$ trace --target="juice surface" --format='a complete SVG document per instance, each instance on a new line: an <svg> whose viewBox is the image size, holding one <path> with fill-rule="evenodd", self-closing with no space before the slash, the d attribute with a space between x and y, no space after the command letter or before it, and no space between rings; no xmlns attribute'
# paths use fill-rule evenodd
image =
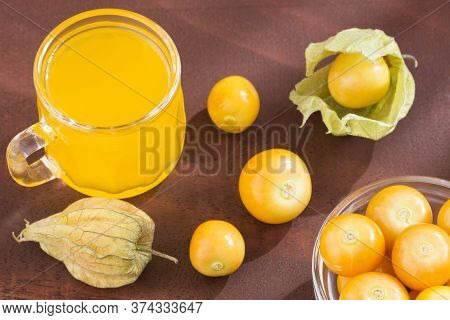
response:
<svg viewBox="0 0 450 320"><path fill-rule="evenodd" d="M50 61L46 71L47 75L46 88L51 103L61 112L71 119L83 124L100 127L109 127L127 124L140 119L152 110L165 96L169 88L168 66L160 50L151 40L131 30L119 27L100 27L81 32L66 41L56 51Z"/></svg>

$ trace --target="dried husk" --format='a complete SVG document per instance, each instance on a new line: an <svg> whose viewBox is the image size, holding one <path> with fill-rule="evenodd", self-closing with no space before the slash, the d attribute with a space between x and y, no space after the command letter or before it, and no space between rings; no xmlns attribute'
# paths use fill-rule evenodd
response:
<svg viewBox="0 0 450 320"><path fill-rule="evenodd" d="M155 225L152 219L145 213L127 202L119 200L100 198L86 198L75 202L69 206L63 211L31 224L26 221L26 228L17 236L13 235L18 242L31 241L39 242L41 248L49 255L63 262L70 273L77 279L91 286L102 288L111 288L118 287L132 283L137 279L154 254L176 262L176 259L153 250L152 247Z"/></svg>

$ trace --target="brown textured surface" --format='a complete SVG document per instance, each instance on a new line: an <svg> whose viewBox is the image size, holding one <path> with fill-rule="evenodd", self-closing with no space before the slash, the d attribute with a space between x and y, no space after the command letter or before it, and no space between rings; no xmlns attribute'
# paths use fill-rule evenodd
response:
<svg viewBox="0 0 450 320"><path fill-rule="evenodd" d="M31 189L20 187L9 177L4 156L7 144L14 135L37 120L32 74L34 55L45 35L43 31L0 2L0 99L1 103L0 168L0 248L0 297L19 287L10 298L122 299L249 299L313 299L311 276L311 255L313 243L324 216L309 209L291 223L278 226L265 225L253 219L245 210L240 202L237 187L238 175L227 176L222 171L213 176L192 175L177 182L180 177L176 171L155 190L129 200L151 215L156 223L155 248L178 257L181 262L177 265L155 257L135 284L118 289L106 290L92 288L73 279L61 263L25 285L30 280L55 262L33 243L15 244L10 232L22 230L24 217L33 222L59 210L83 196L56 181ZM260 125L285 108L290 110L274 122L280 124L300 123L301 117L287 98L293 86L304 75L304 51L308 43L322 40L342 29L353 27L381 28L390 36L400 33L444 1L384 1L380 0L304 1L285 0L203 1L168 0L150 1L69 1L56 0L22 1L4 0L47 30L80 11L103 7L119 7L138 12L155 20L167 30L177 44L183 62L183 83L188 120L195 126L211 122L203 109L209 89L218 79L231 74L240 74L249 78L259 90L263 107L257 121ZM415 103L407 118L401 121L394 133L377 142L351 137L339 138L327 135L318 115L311 117L312 133L300 155L309 160L314 190L311 206L326 214L351 190L380 178L409 174L450 178L449 73L449 35L448 22L449 5L400 36L397 40L403 52L413 54L420 62L419 68L413 71L417 87ZM246 240L247 254L244 265L233 276L216 279L203 277L191 268L187 254L190 235L199 223L212 218L228 220L238 226ZM220 157L225 157L225 145L230 137L225 135ZM238 138L246 145L245 134ZM162 193L175 182L174 187Z"/></svg>

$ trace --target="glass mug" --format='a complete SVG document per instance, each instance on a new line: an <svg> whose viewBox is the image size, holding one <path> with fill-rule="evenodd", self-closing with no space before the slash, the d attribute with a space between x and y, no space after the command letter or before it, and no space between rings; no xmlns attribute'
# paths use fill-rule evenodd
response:
<svg viewBox="0 0 450 320"><path fill-rule="evenodd" d="M39 121L13 138L7 149L7 160L10 173L16 182L24 186L31 187L59 178L76 190L87 195L115 198L125 198L140 194L159 184L174 168L181 154L184 142L186 121L183 96L180 80L181 66L178 52L172 40L164 30L150 19L129 11L114 9L100 9L81 13L61 23L46 38L38 51L34 65L33 76L36 90ZM45 147L45 155L34 163L27 163L27 156Z"/></svg>

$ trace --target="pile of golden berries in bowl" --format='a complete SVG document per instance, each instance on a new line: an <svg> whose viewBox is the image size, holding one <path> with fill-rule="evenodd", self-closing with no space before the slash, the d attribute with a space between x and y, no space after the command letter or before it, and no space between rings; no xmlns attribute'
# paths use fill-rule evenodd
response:
<svg viewBox="0 0 450 320"><path fill-rule="evenodd" d="M447 180L425 177L401 177L389 179L370 185L355 192L342 201L333 211L323 225L316 242L313 257L313 274L316 299L367 300L450 299L450 184Z"/></svg>

